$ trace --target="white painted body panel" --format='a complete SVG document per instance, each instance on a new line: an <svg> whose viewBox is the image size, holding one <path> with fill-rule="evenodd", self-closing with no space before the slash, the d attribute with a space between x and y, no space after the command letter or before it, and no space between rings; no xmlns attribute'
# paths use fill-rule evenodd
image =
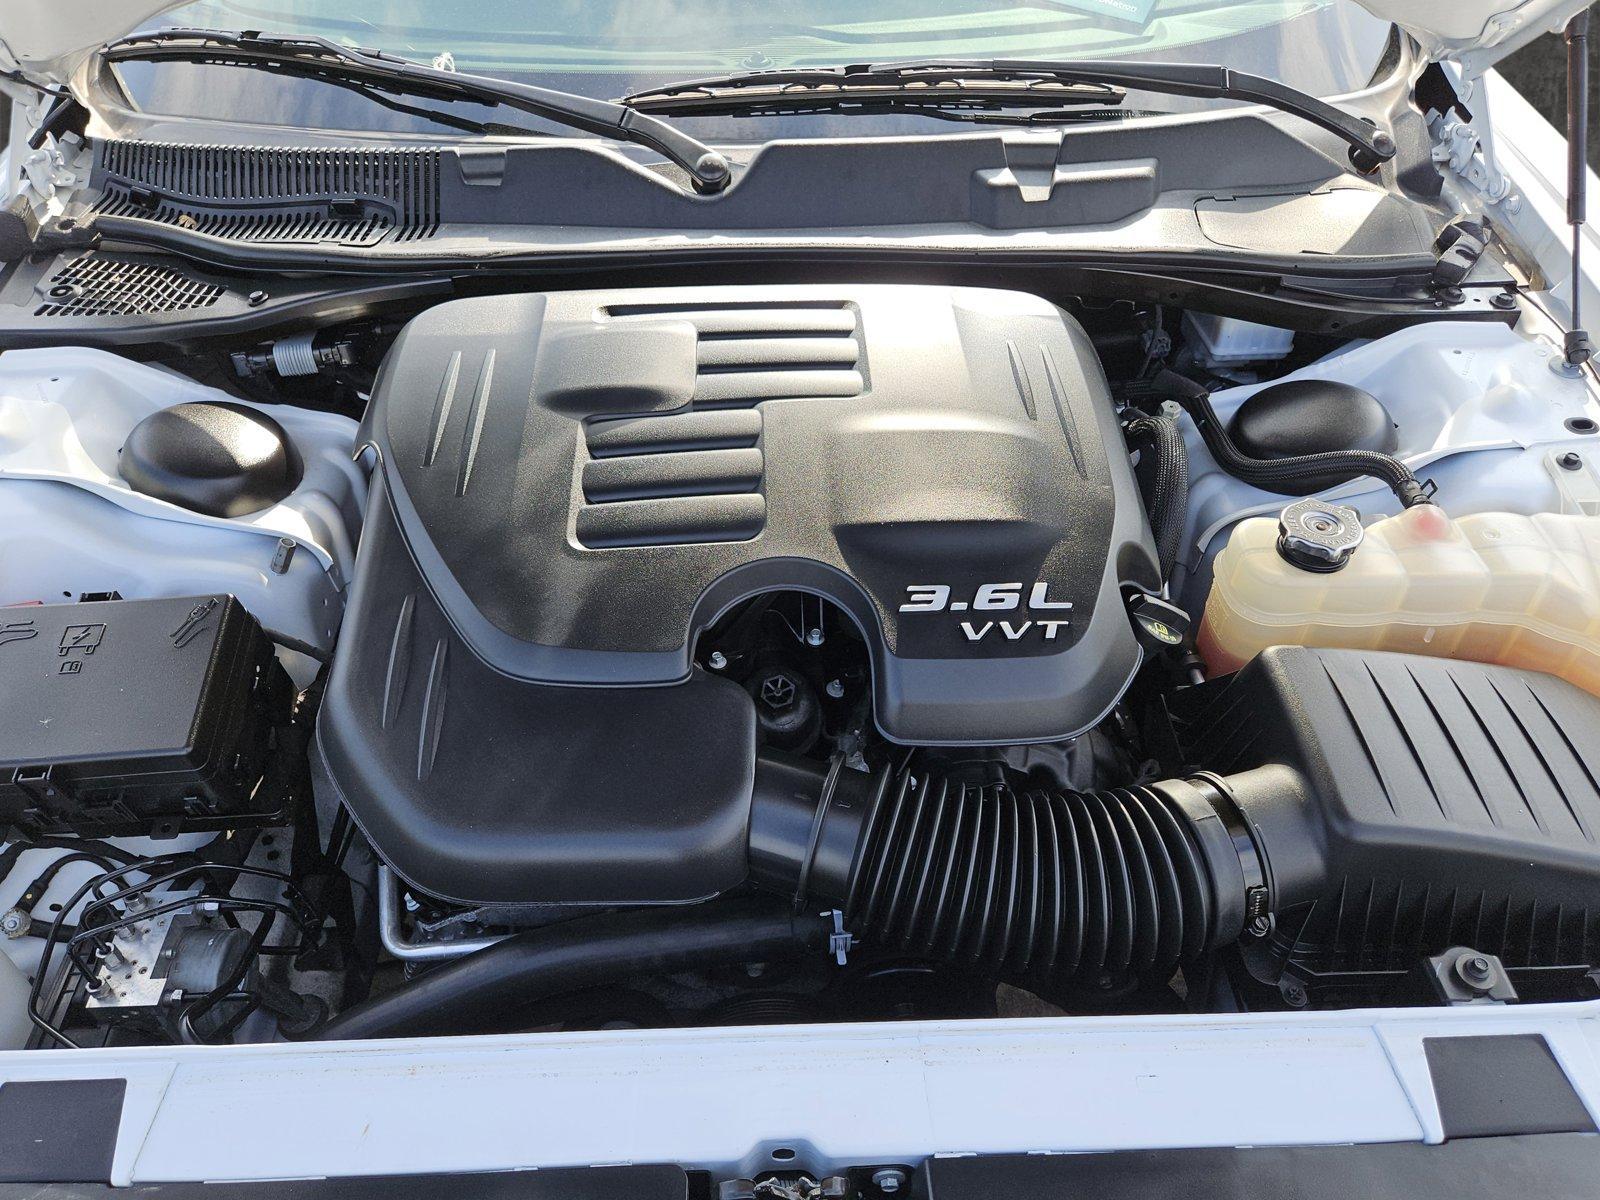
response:
<svg viewBox="0 0 1600 1200"><path fill-rule="evenodd" d="M1424 1037L1541 1033L1591 1113L1600 1119L1600 1004L1405 1010L1223 1017L1068 1018L564 1034L350 1043L0 1053L0 1080L122 1077L129 1082L112 1182L254 1179L672 1162L732 1176L773 1168L775 1149L796 1150L791 1166L816 1173L849 1163L918 1162L935 1155L1005 1152L1064 1153L1140 1148L1364 1143L1390 1141L1439 1142L1443 1135L1422 1046Z"/></svg>

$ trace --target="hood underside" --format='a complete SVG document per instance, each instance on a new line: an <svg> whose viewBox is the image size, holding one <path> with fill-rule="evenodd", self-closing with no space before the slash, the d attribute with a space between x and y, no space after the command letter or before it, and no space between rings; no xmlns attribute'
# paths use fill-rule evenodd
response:
<svg viewBox="0 0 1600 1200"><path fill-rule="evenodd" d="M1363 7L1407 31L1433 60L1448 59L1460 63L1469 75L1475 75L1540 34L1561 28L1567 19L1587 6L1587 0L1532 0L1519 4L1506 0L1359 0ZM32 77L65 81L96 47L131 32L160 13L181 6L182 0L7 0L0 12L0 67L23 71Z"/></svg>

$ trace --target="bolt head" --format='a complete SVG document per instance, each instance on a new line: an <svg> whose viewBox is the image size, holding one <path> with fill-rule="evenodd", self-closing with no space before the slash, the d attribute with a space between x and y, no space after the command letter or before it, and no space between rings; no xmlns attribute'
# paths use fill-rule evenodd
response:
<svg viewBox="0 0 1600 1200"><path fill-rule="evenodd" d="M1494 982L1494 972L1493 965L1487 957L1481 954L1469 953L1458 958L1456 962L1456 971L1460 978L1469 986L1477 990L1488 989Z"/></svg>
<svg viewBox="0 0 1600 1200"><path fill-rule="evenodd" d="M806 635L806 639L807 644L815 647L823 644L825 640L825 636L821 628L811 628Z"/></svg>
<svg viewBox="0 0 1600 1200"><path fill-rule="evenodd" d="M696 160L695 169L701 178L708 182L723 184L731 177L731 169L726 159L715 151L703 154Z"/></svg>
<svg viewBox="0 0 1600 1200"><path fill-rule="evenodd" d="M887 1194L897 1193L903 1188L907 1181L906 1172L897 1168L885 1168L874 1172L871 1178L874 1185L881 1191Z"/></svg>
<svg viewBox="0 0 1600 1200"><path fill-rule="evenodd" d="M845 688L841 680L835 679L828 682L825 689L828 696L835 699L843 698L845 692Z"/></svg>
<svg viewBox="0 0 1600 1200"><path fill-rule="evenodd" d="M708 666L713 670L721 671L727 667L728 661L725 655L720 651L715 651L708 657Z"/></svg>

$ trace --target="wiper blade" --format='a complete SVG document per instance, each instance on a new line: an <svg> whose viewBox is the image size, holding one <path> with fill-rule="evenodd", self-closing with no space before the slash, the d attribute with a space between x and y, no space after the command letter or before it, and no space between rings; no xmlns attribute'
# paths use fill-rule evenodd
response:
<svg viewBox="0 0 1600 1200"><path fill-rule="evenodd" d="M705 144L647 113L614 102L507 80L443 70L380 51L347 47L318 36L283 37L252 32L234 33L194 29L167 29L117 39L101 49L105 61L181 61L249 66L300 73L359 90L370 89L421 98L508 107L580 131L648 147L687 172L697 193L715 193L724 190L732 178L727 159ZM447 117L445 122L473 130L512 129Z"/></svg>
<svg viewBox="0 0 1600 1200"><path fill-rule="evenodd" d="M800 84L677 92L665 95L639 94L621 101L646 112L685 116L763 116L839 112L891 112L957 120L991 120L1033 124L1039 108L1060 112L1074 105L1081 109L1119 106L1125 98L1124 90L1095 84L1062 84L1050 80L986 83L908 83L825 85Z"/></svg>
<svg viewBox="0 0 1600 1200"><path fill-rule="evenodd" d="M1057 108L1063 95L1079 95L1079 103L1117 103L1104 98L1108 89L1125 88L1165 94L1261 103L1305 120L1339 136L1348 145L1351 164L1368 174L1393 158L1397 150L1392 136L1361 118L1323 100L1273 80L1216 65L1095 60L992 60L929 60L746 72L686 81L633 92L618 101L639 111L683 115L747 112L780 112L804 99L810 107L800 111L848 111L861 108L858 96L914 96L925 110L948 103L961 108L968 94L989 96L996 106L1032 107L1042 103L1052 86L1056 98L1047 103ZM1068 88L1099 88L1099 92L1068 92ZM1002 98L1000 85L1012 85Z"/></svg>
<svg viewBox="0 0 1600 1200"><path fill-rule="evenodd" d="M888 113L957 122L1023 126L1077 124L1159 114L1121 109L1119 96L1100 102L1097 107L1073 107L1018 105L1002 99L947 98L931 100L916 96L788 96L750 103L748 97L724 104L690 102L690 109L665 108L653 110L668 114L744 118L831 113Z"/></svg>

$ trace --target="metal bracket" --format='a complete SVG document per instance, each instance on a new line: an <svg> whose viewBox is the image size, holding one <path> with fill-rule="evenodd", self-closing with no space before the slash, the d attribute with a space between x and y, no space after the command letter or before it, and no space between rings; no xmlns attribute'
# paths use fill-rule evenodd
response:
<svg viewBox="0 0 1600 1200"><path fill-rule="evenodd" d="M1455 177L1485 204L1494 205L1503 204L1508 213L1514 214L1521 210L1521 196L1513 193L1511 182L1495 162L1491 150L1483 143L1475 127L1452 112L1443 114L1429 113L1429 128L1436 142L1429 153L1435 164Z"/></svg>
<svg viewBox="0 0 1600 1200"><path fill-rule="evenodd" d="M1469 947L1458 946L1428 958L1424 964L1422 974L1437 1000L1449 1006L1505 1004L1518 1001L1518 994L1507 976L1502 962L1497 956L1480 952Z"/></svg>

